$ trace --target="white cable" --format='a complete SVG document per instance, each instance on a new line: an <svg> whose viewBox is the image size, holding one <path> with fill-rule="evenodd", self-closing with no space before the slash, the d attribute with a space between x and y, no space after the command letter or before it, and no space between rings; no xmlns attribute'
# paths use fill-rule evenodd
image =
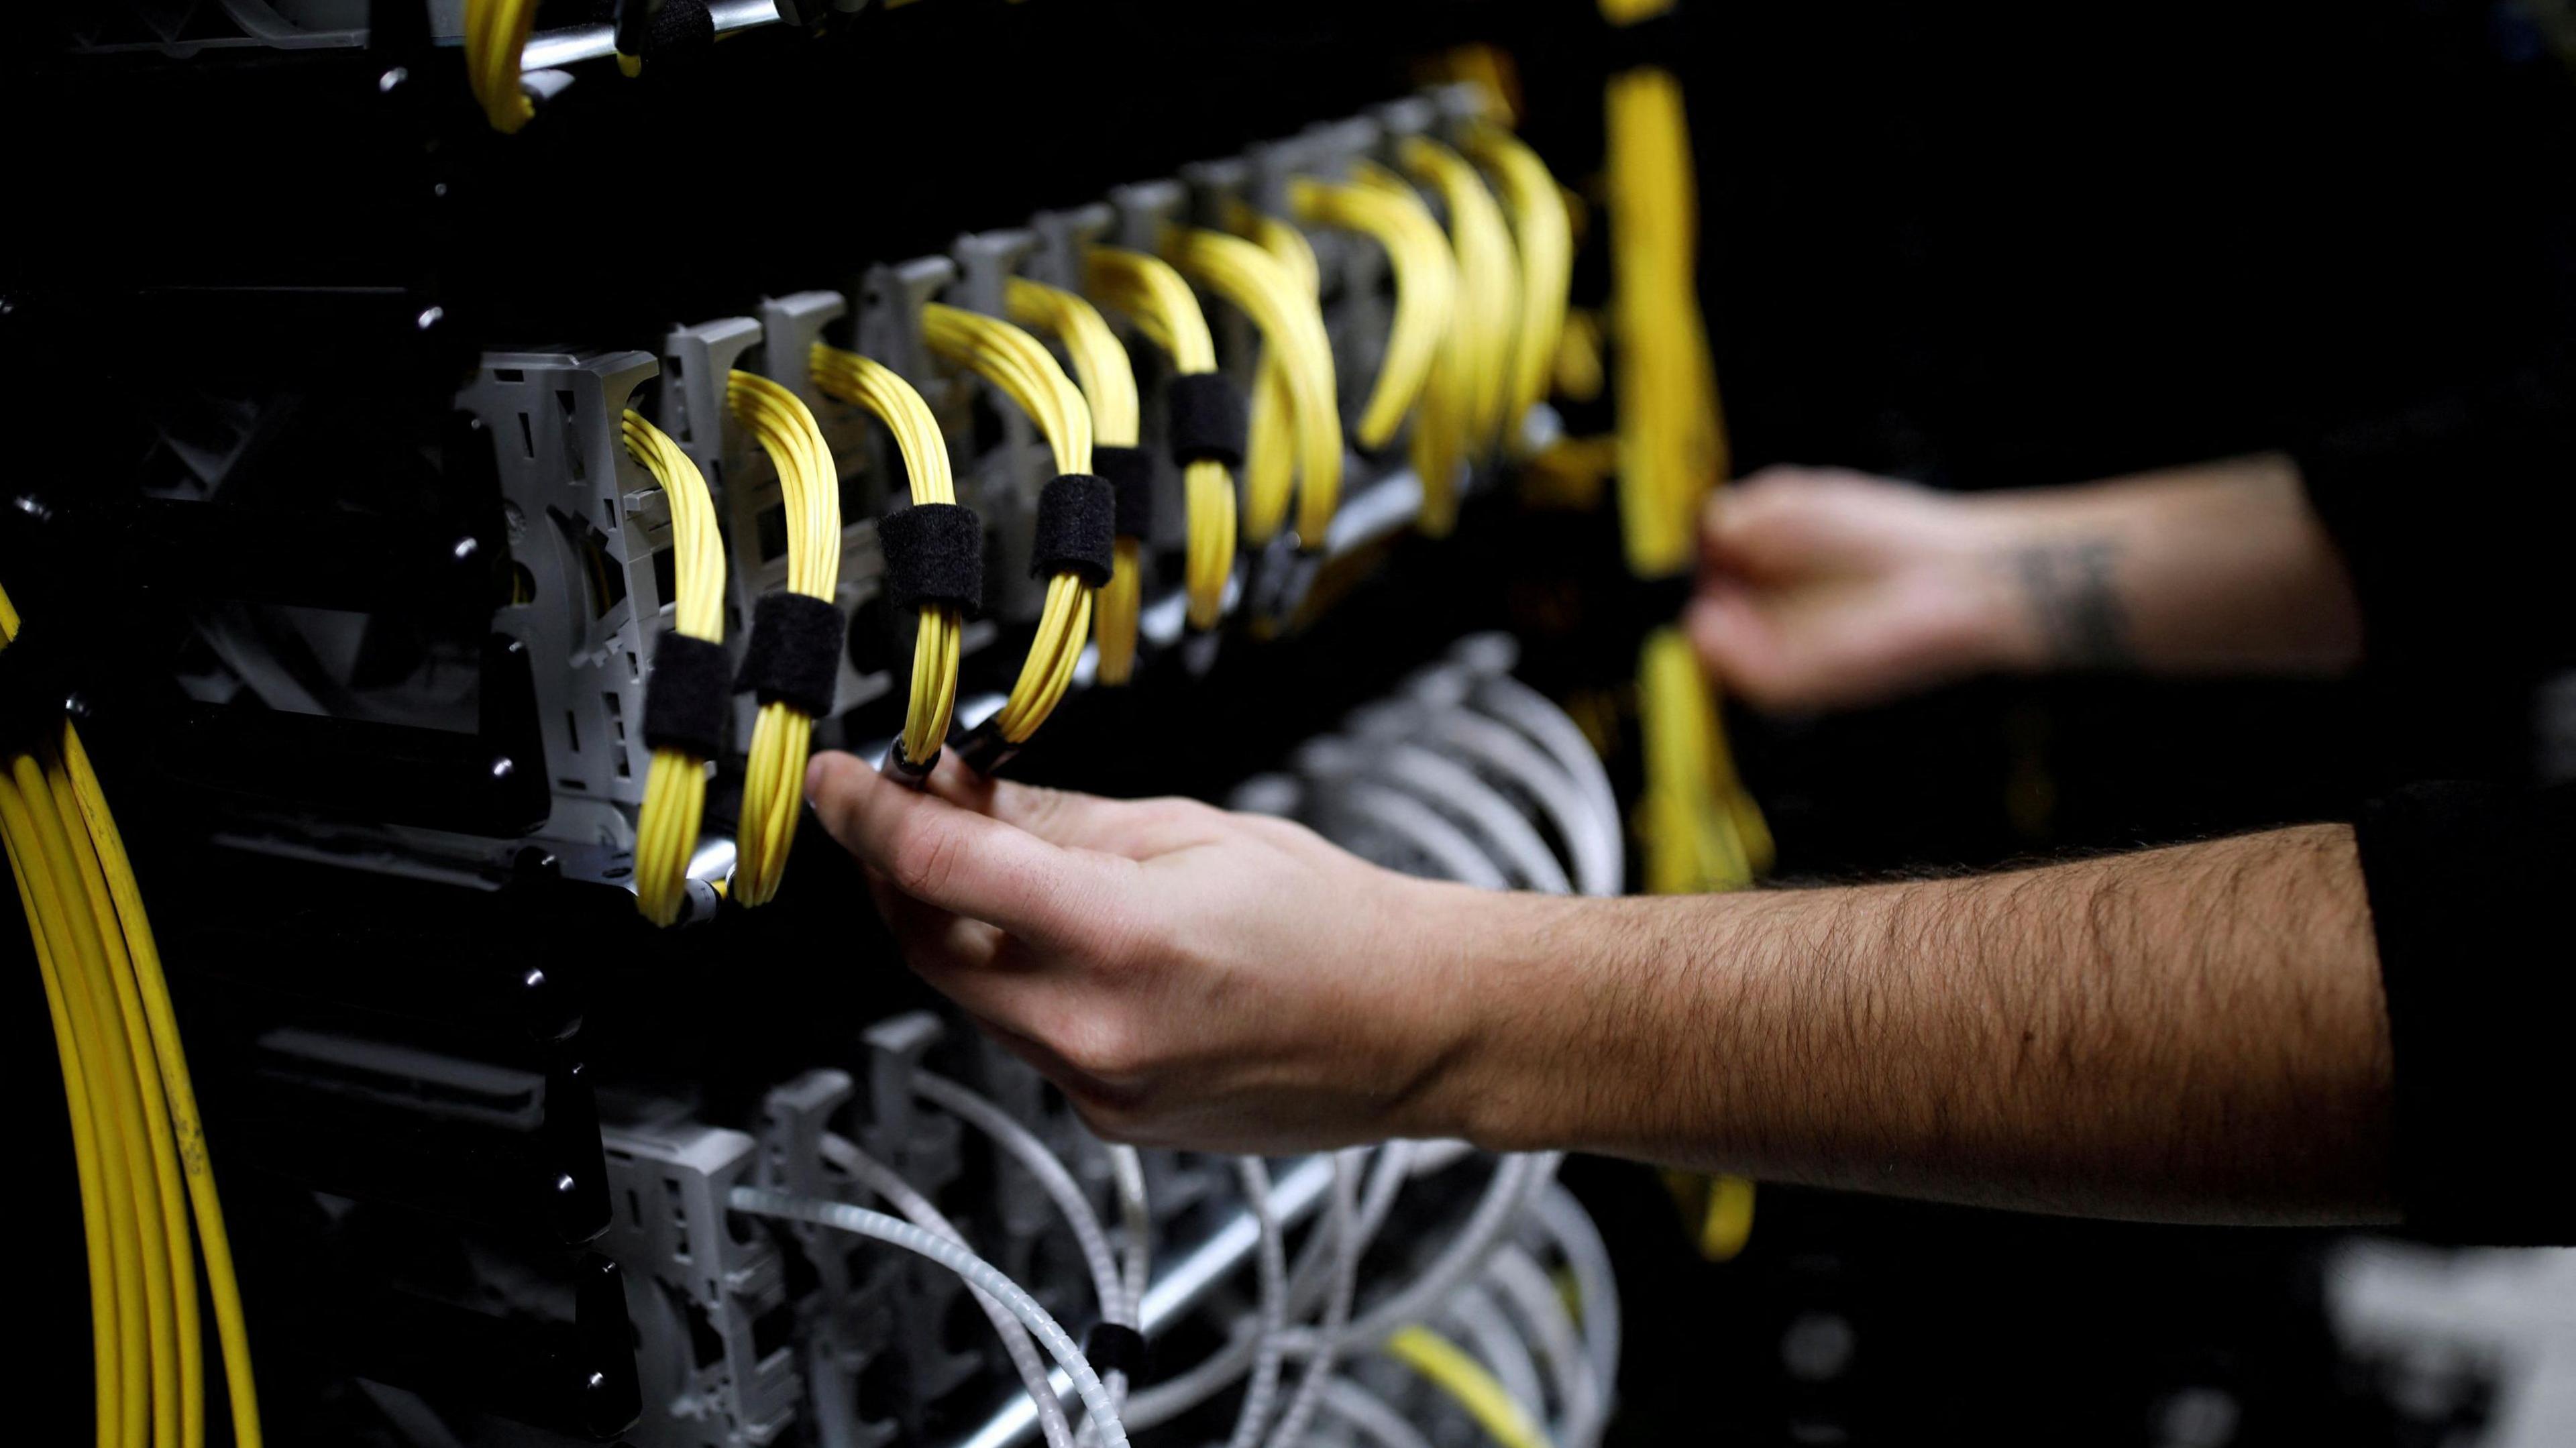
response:
<svg viewBox="0 0 2576 1448"><path fill-rule="evenodd" d="M1581 788L1597 812L1617 827L1622 818L1615 793L1596 750L1578 725L1548 697L1509 676L1497 674L1479 678L1470 696L1473 706L1518 729L1547 751Z"/></svg>
<svg viewBox="0 0 2576 1448"><path fill-rule="evenodd" d="M1553 1183L1536 1197L1533 1216L1566 1261L1577 1286L1579 1319L1601 1397L1600 1411L1607 1416L1615 1399L1621 1350L1620 1302L1609 1253L1594 1223L1569 1191Z"/></svg>
<svg viewBox="0 0 2576 1448"><path fill-rule="evenodd" d="M1294 1448L1301 1442L1321 1401L1321 1392L1335 1370L1335 1351L1341 1330L1347 1326L1355 1296L1359 1258L1364 1247L1358 1235L1358 1171L1367 1154L1364 1148L1337 1152L1333 1160L1334 1175L1325 1218L1315 1240L1328 1242L1331 1262L1321 1329L1321 1345L1304 1370L1304 1375L1269 1440L1269 1448Z"/></svg>
<svg viewBox="0 0 2576 1448"><path fill-rule="evenodd" d="M1381 1302L1340 1334L1340 1346L1350 1350L1373 1348L1400 1329L1431 1316L1454 1289L1476 1274L1534 1193L1551 1179L1562 1153L1539 1153L1503 1157L1492 1180L1462 1229L1432 1265L1403 1289ZM1309 1353L1317 1350L1317 1335L1308 1329L1286 1334L1286 1351Z"/></svg>
<svg viewBox="0 0 2576 1448"><path fill-rule="evenodd" d="M1261 1441L1276 1394L1283 1356L1281 1344L1286 1324L1287 1306L1286 1266L1282 1231L1269 1205L1270 1180L1265 1161L1255 1155L1236 1158L1237 1175L1248 1206L1253 1212L1261 1234L1257 1254L1259 1337L1251 1376L1228 1448L1255 1448Z"/></svg>
<svg viewBox="0 0 2576 1448"><path fill-rule="evenodd" d="M985 1133L1033 1177L1058 1208L1070 1228L1092 1278L1103 1319L1134 1328L1134 1307L1126 1294L1120 1272L1095 1208L1063 1162L1031 1131L992 1102L962 1085L930 1072L917 1070L911 1074L916 1093Z"/></svg>
<svg viewBox="0 0 2576 1448"><path fill-rule="evenodd" d="M1561 1415L1551 1434L1551 1441L1568 1448L1590 1448L1601 1428L1598 1389L1577 1328L1552 1282L1539 1264L1517 1245L1507 1244L1496 1252L1486 1275L1538 1344Z"/></svg>
<svg viewBox="0 0 2576 1448"><path fill-rule="evenodd" d="M1153 1225L1148 1204L1146 1184L1140 1154L1131 1146L1112 1144L1106 1146L1127 1247L1122 1268L1129 1315L1126 1325L1137 1326L1142 1301L1150 1280Z"/></svg>
<svg viewBox="0 0 2576 1448"><path fill-rule="evenodd" d="M885 1242L938 1262L1002 1302L1048 1350L1072 1382L1107 1448L1128 1448L1128 1437L1105 1388L1073 1340L1023 1288L969 1250L909 1222L844 1203L820 1201L754 1187L738 1186L729 1194L728 1203L736 1211L820 1225Z"/></svg>
<svg viewBox="0 0 2576 1448"><path fill-rule="evenodd" d="M1048 1368L1026 1330L1001 1302L970 1283L966 1288L991 1321L1038 1414L1041 1429L1050 1448L1072 1448L1073 1434L1050 1382ZM898 1174L867 1155L846 1138L828 1132L819 1139L818 1152L823 1159L893 1206L906 1219L963 1247L969 1245L961 1232L922 1194Z"/></svg>
<svg viewBox="0 0 2576 1448"><path fill-rule="evenodd" d="M1345 1422L1376 1441L1380 1448L1431 1448L1428 1439L1385 1401L1347 1378L1335 1377L1324 1383L1323 1405Z"/></svg>
<svg viewBox="0 0 2576 1448"><path fill-rule="evenodd" d="M1453 1290L1443 1307L1442 1316L1459 1329L1459 1335L1533 1424L1548 1422L1546 1397L1535 1356L1511 1319L1479 1284L1470 1281Z"/></svg>

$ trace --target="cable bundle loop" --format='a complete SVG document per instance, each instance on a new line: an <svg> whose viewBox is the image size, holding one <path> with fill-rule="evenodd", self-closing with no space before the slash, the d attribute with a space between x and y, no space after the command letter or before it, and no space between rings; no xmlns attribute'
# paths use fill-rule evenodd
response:
<svg viewBox="0 0 2576 1448"><path fill-rule="evenodd" d="M1101 683L1123 685L1133 677L1142 597L1142 545L1151 527L1151 463L1137 450L1141 411L1131 362L1124 347L1097 309L1078 294L1015 276L1007 281L1006 305L1014 321L1054 336L1065 349L1092 419L1094 467L1117 493L1112 572L1096 596L1094 630Z"/></svg>
<svg viewBox="0 0 2576 1448"><path fill-rule="evenodd" d="M1252 544L1266 544L1285 523L1293 484L1298 510L1298 542L1307 550L1320 550L1339 500L1343 460L1332 356L1317 300L1313 258L1302 237L1287 223L1269 219L1257 224L1265 245L1207 229L1179 228L1168 234L1165 249L1173 265L1252 318L1264 344L1251 410L1244 482L1243 534Z"/></svg>
<svg viewBox="0 0 2576 1448"><path fill-rule="evenodd" d="M1125 315L1151 343L1166 354L1176 373L1172 394L1231 387L1217 372L1213 340L1201 309L1186 280L1165 261L1142 252L1097 247L1086 256L1086 286L1107 305ZM1237 433L1232 465L1214 448L1186 448L1175 451L1174 460L1183 469L1187 538L1184 583L1188 622L1193 629L1211 629L1219 622L1236 546L1237 522L1234 483L1228 467L1241 465L1244 439Z"/></svg>
<svg viewBox="0 0 2576 1448"><path fill-rule="evenodd" d="M1546 396L1565 323L1574 257L1572 225L1560 187L1541 159L1528 146L1498 124L1480 123L1470 131L1465 150L1491 173L1508 217L1520 264L1517 272L1521 289L1504 426L1516 436L1520 420Z"/></svg>
<svg viewBox="0 0 2576 1448"><path fill-rule="evenodd" d="M903 736L887 763L896 774L919 779L935 765L949 731L956 697L964 616L979 591L982 568L982 528L972 511L958 506L947 450L934 415L916 390L898 374L872 359L816 342L809 363L815 383L828 395L863 406L889 430L906 468L911 506L880 523L880 536L887 552L890 586L901 580L896 606L918 605L918 623ZM943 583L905 579L897 559L906 552L940 555L951 578Z"/></svg>
<svg viewBox="0 0 2576 1448"><path fill-rule="evenodd" d="M738 689L749 688L761 697L746 768L733 896L747 907L765 904L775 896L797 826L814 716L830 708L830 683L840 658L839 614L833 603L842 547L837 470L812 414L792 391L765 377L737 370L728 375L727 400L732 415L753 434L778 476L785 512L788 567L785 594L769 594L757 606Z"/></svg>
<svg viewBox="0 0 2576 1448"><path fill-rule="evenodd" d="M1356 231L1373 239L1386 251L1394 276L1394 313L1380 369L1356 429L1359 445L1372 451L1389 443L1422 393L1452 322L1459 280L1447 240L1427 208L1406 189L1299 178L1290 185L1289 201L1299 220L1307 225Z"/></svg>
<svg viewBox="0 0 2576 1448"><path fill-rule="evenodd" d="M521 59L535 19L537 0L466 0L463 39L469 81L475 97L492 129L513 134L534 116L534 106L521 85Z"/></svg>
<svg viewBox="0 0 2576 1448"><path fill-rule="evenodd" d="M1046 437L1060 475L1088 476L1091 466L1092 418L1082 395L1038 339L1006 321L935 302L922 308L923 343L937 356L971 370L1005 394L1035 422ZM1031 737L1067 693L1088 632L1095 589L1076 571L1052 572L1031 649L1002 709L980 729L999 739L1002 750L971 753L969 758L997 768L1001 758Z"/></svg>
<svg viewBox="0 0 2576 1448"><path fill-rule="evenodd" d="M713 504L699 468L668 436L632 409L622 415L622 437L626 450L653 475L668 500L673 541L675 602L671 629L657 639L644 716L644 737L653 751L637 827L634 876L639 911L655 925L667 927L679 919L703 813L708 761L720 753L730 694L731 661L722 646L725 555Z"/></svg>

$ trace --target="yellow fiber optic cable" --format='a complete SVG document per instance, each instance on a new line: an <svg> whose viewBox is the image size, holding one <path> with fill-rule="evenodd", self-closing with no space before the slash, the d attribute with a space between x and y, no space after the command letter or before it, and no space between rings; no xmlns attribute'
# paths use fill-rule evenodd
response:
<svg viewBox="0 0 2576 1448"><path fill-rule="evenodd" d="M1457 302L1458 277L1447 240L1430 211L1408 190L1298 177L1289 187L1289 204L1305 225L1355 231L1377 242L1387 254L1394 277L1394 309L1383 360L1356 429L1359 445L1373 450L1389 443L1422 392L1450 325Z"/></svg>
<svg viewBox="0 0 2576 1448"><path fill-rule="evenodd" d="M466 0L463 40L470 86L490 125L497 131L514 134L534 115L533 105L521 86L521 58L533 24L538 0Z"/></svg>
<svg viewBox="0 0 2576 1448"><path fill-rule="evenodd" d="M817 342L809 358L815 382L828 395L863 406L888 429L904 462L912 505L956 503L948 454L935 417L919 393L896 372L866 357ZM899 746L904 761L923 770L935 762L949 732L957 691L963 616L949 604L925 603L920 607L905 726Z"/></svg>
<svg viewBox="0 0 2576 1448"><path fill-rule="evenodd" d="M1217 370L1214 344L1202 311L1186 280L1168 263L1145 253L1115 248L1093 248L1086 256L1086 286L1106 305L1128 317L1149 342L1164 352L1178 375L1208 374ZM1237 518L1234 484L1223 461L1200 459L1184 468L1187 539L1184 586L1190 627L1205 630L1218 624L1236 547Z"/></svg>
<svg viewBox="0 0 2576 1448"><path fill-rule="evenodd" d="M842 544L837 473L828 448L808 408L793 392L763 376L736 370L728 375L727 398L731 413L750 430L777 472L784 504L788 553L787 590L829 604L836 588ZM748 908L763 905L776 895L798 820L814 718L784 699L760 705L747 761L738 841L739 859L730 894Z"/></svg>
<svg viewBox="0 0 2576 1448"><path fill-rule="evenodd" d="M1552 1448L1550 1441L1528 1407L1515 1398L1482 1363L1449 1339L1419 1324L1400 1329L1384 1343L1384 1352L1417 1372L1449 1396L1502 1448Z"/></svg>
<svg viewBox="0 0 2576 1448"><path fill-rule="evenodd" d="M46 990L70 1112L91 1286L99 1442L197 1447L204 1438L202 1334L185 1191L194 1210L227 1371L237 1443L261 1442L237 1287L186 1067L159 962L128 857L77 733L66 721L52 743L17 752L0 778L0 825ZM0 645L16 639L20 619L0 592Z"/></svg>
<svg viewBox="0 0 2576 1448"><path fill-rule="evenodd" d="M1460 303L1457 326L1470 337L1466 360L1471 370L1468 390L1470 448L1485 453L1517 418L1507 418L1520 302L1520 263L1501 209L1479 172L1454 150L1425 136L1406 137L1399 148L1402 165L1411 176L1437 191L1449 216L1450 234L1457 258Z"/></svg>
<svg viewBox="0 0 2576 1448"><path fill-rule="evenodd" d="M1299 545L1309 550L1321 549L1339 498L1343 458L1331 350L1311 281L1268 248L1222 232L1178 227L1165 238L1166 256L1177 268L1250 317L1262 336L1264 364L1252 399L1242 529L1247 541L1261 545L1277 534L1288 513L1290 479L1283 464L1294 448ZM1293 229L1275 221L1267 229L1274 237L1295 235Z"/></svg>
<svg viewBox="0 0 2576 1448"><path fill-rule="evenodd" d="M700 470L673 440L631 408L622 417L624 448L652 475L665 494L671 516L674 592L673 630L681 636L721 646L726 568L723 542L710 494ZM655 925L667 927L677 920L683 903L689 862L695 853L703 815L708 761L680 748L663 744L654 746L638 821L634 869L638 910Z"/></svg>
<svg viewBox="0 0 2576 1448"><path fill-rule="evenodd" d="M1484 121L1470 129L1465 150L1491 174L1509 220L1519 259L1520 298L1510 374L1511 381L1505 423L1511 434L1507 442L1517 444L1519 420L1546 397L1564 326L1574 262L1573 226L1558 184L1536 153L1502 126Z"/></svg>
<svg viewBox="0 0 2576 1448"><path fill-rule="evenodd" d="M1136 448L1140 432L1140 408L1132 365L1125 348L1097 310L1080 295L1015 276L1007 281L1005 305L1015 323L1052 334L1065 348L1091 416L1094 447ZM1103 684L1120 685L1132 679L1141 610L1141 540L1123 535L1115 538L1112 575L1095 596L1093 634L1098 647L1098 675Z"/></svg>
<svg viewBox="0 0 2576 1448"><path fill-rule="evenodd" d="M1091 466L1092 430L1089 408L1080 391L1038 340L1006 321L934 302L922 308L923 341L937 356L970 369L1000 390L1034 420L1047 439L1059 474L1088 474ZM1094 592L1075 571L1057 571L1049 579L1035 639L1007 700L991 722L1006 743L1023 744L1051 713L1068 689L1088 633Z"/></svg>

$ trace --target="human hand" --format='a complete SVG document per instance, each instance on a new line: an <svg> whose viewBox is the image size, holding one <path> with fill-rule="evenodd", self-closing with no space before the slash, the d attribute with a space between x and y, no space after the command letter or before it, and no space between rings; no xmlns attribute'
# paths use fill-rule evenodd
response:
<svg viewBox="0 0 2576 1448"><path fill-rule="evenodd" d="M908 965L1064 1090L1088 1124L1107 1138L1147 1145L1280 1153L1402 1136L1456 1135L1463 1117L1447 1067L1472 1032L1458 922L1462 911L1482 920L1506 897L1402 876L1359 860L1294 822L1225 811L1187 799L1114 801L976 777L951 760L918 792L883 778L853 756L817 755L806 788L825 827L860 860Z"/></svg>
<svg viewBox="0 0 2576 1448"><path fill-rule="evenodd" d="M1762 708L1795 710L1866 704L2017 661L2038 649L2009 569L1997 566L2005 547L1994 518L1978 501L1848 470L1773 467L1719 492L1703 514L1701 574L1684 623L1704 666L1717 683Z"/></svg>

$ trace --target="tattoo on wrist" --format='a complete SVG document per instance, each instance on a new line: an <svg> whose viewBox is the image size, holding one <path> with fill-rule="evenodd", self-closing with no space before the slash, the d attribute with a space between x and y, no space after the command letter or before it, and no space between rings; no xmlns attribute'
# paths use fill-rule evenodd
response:
<svg viewBox="0 0 2576 1448"><path fill-rule="evenodd" d="M2014 550L2011 565L2051 661L2075 667L2103 668L2127 666L2135 662L2126 614L2118 596L2113 575L2119 546L2113 539L2099 537L2024 545Z"/></svg>

